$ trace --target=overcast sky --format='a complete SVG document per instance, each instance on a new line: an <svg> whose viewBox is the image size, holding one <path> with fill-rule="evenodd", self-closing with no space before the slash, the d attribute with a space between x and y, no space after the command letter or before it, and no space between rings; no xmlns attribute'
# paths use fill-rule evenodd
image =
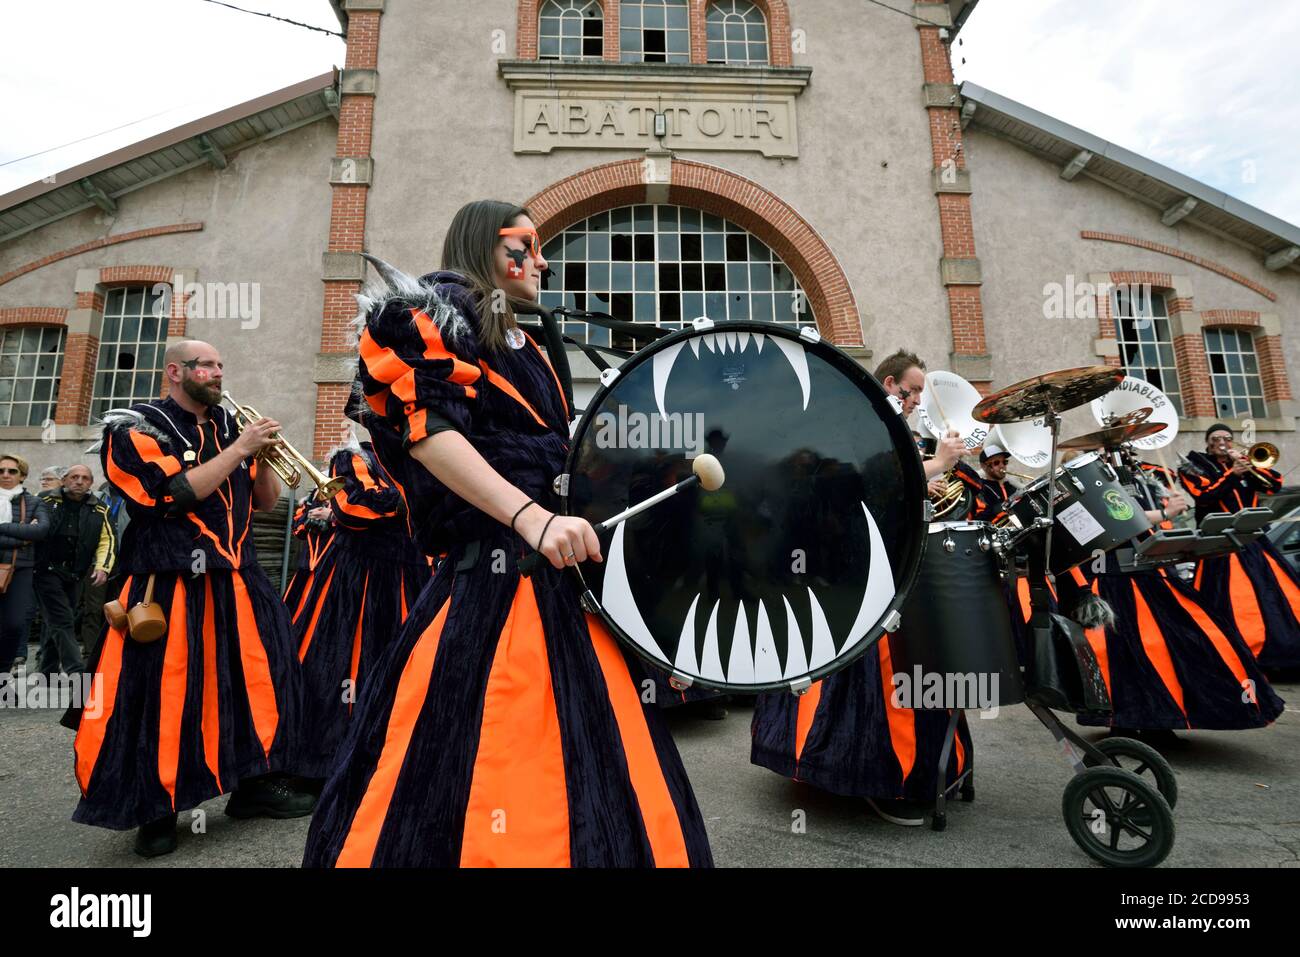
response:
<svg viewBox="0 0 1300 957"><path fill-rule="evenodd" d="M1300 137L1300 22L1288 4L1211 0L982 0L952 49L959 76L1179 170L1293 223L1300 224L1300 183L1295 156ZM4 9L8 38L30 36L33 41L7 45L0 67L0 194L195 118L342 65L344 46L337 38L237 12L200 0L48 0L24 4L11 0ZM338 30L328 0L235 0L238 5ZM123 125L129 126L20 162L13 160ZM862 22L896 15L862 0ZM908 0L885 0L899 9L911 10ZM795 27L800 4L820 0L794 0ZM435 0L439 6L473 0Z"/></svg>

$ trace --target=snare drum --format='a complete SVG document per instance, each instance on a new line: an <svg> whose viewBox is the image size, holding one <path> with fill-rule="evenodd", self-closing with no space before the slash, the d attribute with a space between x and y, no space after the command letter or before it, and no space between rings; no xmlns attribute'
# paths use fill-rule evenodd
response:
<svg viewBox="0 0 1300 957"><path fill-rule="evenodd" d="M1050 572L1061 574L1093 557L1097 550L1107 552L1152 528L1141 507L1122 486L1113 467L1098 452L1089 452L1057 469L1052 487L1056 496ZM1017 528L1029 527L1037 518L1048 515L1049 479L1042 477L1021 490L1007 503L1008 523ZM1045 535L1030 538L1029 547L1041 552L1045 544Z"/></svg>
<svg viewBox="0 0 1300 957"><path fill-rule="evenodd" d="M998 557L993 547L993 527L983 522L931 523L919 572L904 607L902 627L888 639L894 673L907 676L910 688L917 689L917 668L923 684L941 678L942 698L933 706L974 708L1017 704L1025 699L1009 608L1001 580Z"/></svg>
<svg viewBox="0 0 1300 957"><path fill-rule="evenodd" d="M601 376L602 384L574 432L572 451L559 485L564 511L597 523L689 476L695 454L714 453L726 471L725 485L710 493L695 485L602 534L603 563L584 563L577 571L585 602L631 650L672 675L677 683L731 691L800 690L853 661L894 624L921 559L925 489L921 464L909 429L882 389L853 359L808 330L755 322L699 323L661 339Z"/></svg>

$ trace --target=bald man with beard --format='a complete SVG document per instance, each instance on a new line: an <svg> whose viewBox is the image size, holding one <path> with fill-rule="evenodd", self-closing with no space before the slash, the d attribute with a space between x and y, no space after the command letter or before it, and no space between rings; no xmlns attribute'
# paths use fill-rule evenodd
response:
<svg viewBox="0 0 1300 957"><path fill-rule="evenodd" d="M240 430L233 415L221 406L224 363L215 347L200 340L173 343L164 355L169 397L105 413L101 460L109 486L123 497L131 519L121 551L124 581L116 597L127 610L143 600L150 577L167 622L163 638L147 644L134 639L127 628L108 627L91 664L103 702L76 715L75 770L83 795L73 817L78 822L114 829L138 828L135 852L149 858L175 850L177 814L232 791L225 813L237 817L297 817L310 813L315 800L290 778L299 756L300 678L286 609L258 563L250 528L253 511L272 509L280 496L280 481L257 456L276 442L279 423L264 417Z"/></svg>

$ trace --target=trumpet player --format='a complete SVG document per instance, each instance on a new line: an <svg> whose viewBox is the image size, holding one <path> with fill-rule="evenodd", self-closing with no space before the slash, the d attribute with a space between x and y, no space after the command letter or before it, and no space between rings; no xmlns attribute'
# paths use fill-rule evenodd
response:
<svg viewBox="0 0 1300 957"><path fill-rule="evenodd" d="M1300 579L1264 535L1241 551L1202 560L1195 571L1194 585L1215 611L1233 618L1262 669L1269 671L1300 668ZM1180 469L1181 481L1195 502L1195 516L1199 524L1208 514L1231 513L1258 505L1261 495L1271 495L1281 488L1281 475L1273 469L1254 464L1234 446L1231 427L1218 422L1206 431L1206 452L1189 452L1187 465Z"/></svg>
<svg viewBox="0 0 1300 957"><path fill-rule="evenodd" d="M221 406L223 365L218 351L207 342L183 341L169 346L164 358L169 397L106 413L100 460L110 486L123 497L132 519L120 556L127 575L117 598L125 609L138 605L149 587L167 625L161 639L146 644L132 638L130 627L108 627L90 667L98 700L64 719L76 722L75 769L82 796L72 818L78 822L118 830L138 828L135 851L150 858L175 850L177 814L230 791L227 815L297 817L311 812L315 798L292 787L285 773L294 769L299 743L300 680L285 607L257 562L250 529L252 510L273 508L281 489L276 475L257 456L276 444L277 421L261 418L240 431L233 416Z"/></svg>

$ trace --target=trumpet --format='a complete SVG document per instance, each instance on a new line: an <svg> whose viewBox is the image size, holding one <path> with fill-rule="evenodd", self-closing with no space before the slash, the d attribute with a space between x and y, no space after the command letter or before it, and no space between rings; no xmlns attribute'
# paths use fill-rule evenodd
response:
<svg viewBox="0 0 1300 957"><path fill-rule="evenodd" d="M314 466L308 459L277 433L274 437L277 443L269 446L255 457L271 467L285 484L296 490L304 473L317 485L317 493L322 502L327 501L343 488L345 480L342 476L331 479ZM237 423L241 431L263 417L252 406L240 405L228 391L223 391L222 398L229 401L234 409Z"/></svg>

